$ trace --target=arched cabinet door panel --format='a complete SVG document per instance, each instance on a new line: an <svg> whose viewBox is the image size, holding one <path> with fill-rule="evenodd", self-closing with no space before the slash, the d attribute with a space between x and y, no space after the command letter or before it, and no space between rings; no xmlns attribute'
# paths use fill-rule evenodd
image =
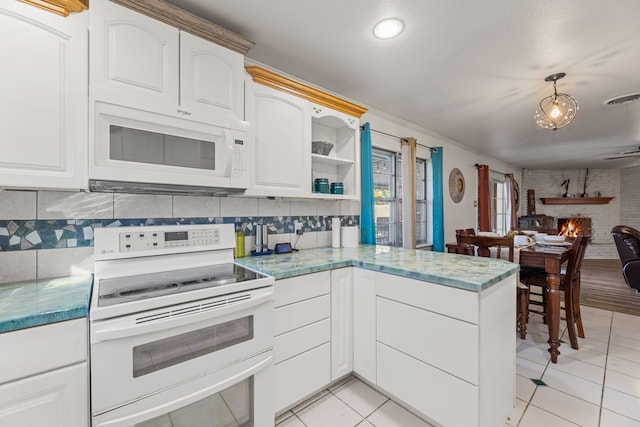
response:
<svg viewBox="0 0 640 427"><path fill-rule="evenodd" d="M0 188L25 188L80 189L86 187L87 94L88 90L87 73L88 32L81 15L65 18L16 1L0 3L0 37L4 42L0 44L0 56L2 60L2 78L0 82L0 115L3 119L3 141L0 145Z"/></svg>
<svg viewBox="0 0 640 427"><path fill-rule="evenodd" d="M92 97L122 105L133 106L160 112L163 105L171 113L175 113L178 97L179 53L179 33L178 29L108 1L91 3L91 28L90 65Z"/></svg>

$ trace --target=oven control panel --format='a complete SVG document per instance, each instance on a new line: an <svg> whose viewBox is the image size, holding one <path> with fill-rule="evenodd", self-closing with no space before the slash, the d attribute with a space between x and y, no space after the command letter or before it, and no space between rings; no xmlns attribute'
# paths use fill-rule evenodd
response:
<svg viewBox="0 0 640 427"><path fill-rule="evenodd" d="M120 253L124 253L179 248L196 248L206 246L220 245L221 241L220 234L220 230L217 228L181 230L171 231L157 231L159 230L148 231L142 228L138 231L128 231L119 233L119 247Z"/></svg>

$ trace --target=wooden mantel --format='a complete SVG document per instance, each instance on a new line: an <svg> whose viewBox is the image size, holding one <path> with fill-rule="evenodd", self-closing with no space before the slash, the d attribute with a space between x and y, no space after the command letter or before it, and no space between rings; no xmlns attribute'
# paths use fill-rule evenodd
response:
<svg viewBox="0 0 640 427"><path fill-rule="evenodd" d="M543 204L548 205L571 204L608 204L615 197L561 197L559 198L540 198Z"/></svg>

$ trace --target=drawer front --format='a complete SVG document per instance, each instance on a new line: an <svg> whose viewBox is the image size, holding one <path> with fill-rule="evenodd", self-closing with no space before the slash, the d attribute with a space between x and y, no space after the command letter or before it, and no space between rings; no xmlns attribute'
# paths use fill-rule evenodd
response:
<svg viewBox="0 0 640 427"><path fill-rule="evenodd" d="M72 364L87 361L88 331L87 318L82 318L42 326L9 332L0 335L0 363L0 384Z"/></svg>
<svg viewBox="0 0 640 427"><path fill-rule="evenodd" d="M377 340L389 346L473 384L478 385L479 370L478 361L479 347L478 326L386 299L377 296Z"/></svg>
<svg viewBox="0 0 640 427"><path fill-rule="evenodd" d="M319 321L330 317L330 294L277 308L274 311L274 335L276 336Z"/></svg>
<svg viewBox="0 0 640 427"><path fill-rule="evenodd" d="M278 307L330 293L330 283L331 285L330 270L321 272L275 281L275 307Z"/></svg>
<svg viewBox="0 0 640 427"><path fill-rule="evenodd" d="M382 344L378 343L377 348L378 362L377 385L388 392L393 396L430 418L439 425L450 427L477 427L479 423L479 388L452 376ZM464 407L460 408L460 402L464 402Z"/></svg>
<svg viewBox="0 0 640 427"><path fill-rule="evenodd" d="M331 337L331 323L330 319L326 319L289 332L280 335L275 337L274 350L274 362L278 363L325 343L329 342Z"/></svg>
<svg viewBox="0 0 640 427"><path fill-rule="evenodd" d="M297 356L275 365L275 409L276 413L281 411L289 407L321 389L330 383L330 360L331 356L330 351L330 343L325 344L308 351Z"/></svg>
<svg viewBox="0 0 640 427"><path fill-rule="evenodd" d="M377 272L376 279L376 287L378 295L394 300L472 323L478 324L478 293L422 281Z"/></svg>

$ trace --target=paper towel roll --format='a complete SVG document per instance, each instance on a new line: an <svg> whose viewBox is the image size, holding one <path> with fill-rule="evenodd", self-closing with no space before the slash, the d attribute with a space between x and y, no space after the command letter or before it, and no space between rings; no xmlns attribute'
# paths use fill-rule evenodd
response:
<svg viewBox="0 0 640 427"><path fill-rule="evenodd" d="M340 246L340 233L341 221L339 217L333 217L332 220L332 248L339 248Z"/></svg>
<svg viewBox="0 0 640 427"><path fill-rule="evenodd" d="M342 247L357 247L359 243L359 228L356 226L344 226L341 228L342 236Z"/></svg>

